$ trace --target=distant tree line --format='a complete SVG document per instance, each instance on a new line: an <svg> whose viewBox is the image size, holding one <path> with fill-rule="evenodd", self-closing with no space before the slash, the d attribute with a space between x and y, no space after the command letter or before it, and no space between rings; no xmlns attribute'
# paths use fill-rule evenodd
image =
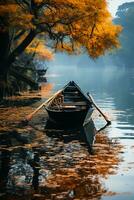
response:
<svg viewBox="0 0 134 200"><path fill-rule="evenodd" d="M116 24L120 24L123 28L122 34L121 32L119 39L121 44L121 47L113 53L112 57L110 56L115 64L122 66L130 67L134 67L134 2L130 2L132 3L125 3L119 6L116 14L116 18L114 19L114 23Z"/></svg>

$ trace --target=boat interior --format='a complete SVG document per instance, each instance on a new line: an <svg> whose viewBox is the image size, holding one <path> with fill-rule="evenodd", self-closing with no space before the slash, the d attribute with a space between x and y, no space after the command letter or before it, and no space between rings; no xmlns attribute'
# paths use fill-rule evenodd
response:
<svg viewBox="0 0 134 200"><path fill-rule="evenodd" d="M88 108L89 107L89 103L85 96L76 88L78 87L73 86L69 86L67 87L59 94L53 99L52 100L49 105L49 108L53 110L84 110Z"/></svg>

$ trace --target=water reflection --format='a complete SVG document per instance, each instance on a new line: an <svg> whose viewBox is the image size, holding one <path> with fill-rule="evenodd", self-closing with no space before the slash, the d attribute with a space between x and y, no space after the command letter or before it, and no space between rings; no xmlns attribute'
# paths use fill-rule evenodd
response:
<svg viewBox="0 0 134 200"><path fill-rule="evenodd" d="M28 162L32 168L33 170L33 174L32 185L35 191L38 190L39 186L39 180L40 172L39 172L41 168L39 163L40 161L40 157L38 156L40 156L38 152L36 152L35 151L33 160L29 160Z"/></svg>
<svg viewBox="0 0 134 200"><path fill-rule="evenodd" d="M80 130L55 130L55 128L45 130L42 126L45 122L44 112L42 119L39 115L34 117L34 123L37 121L36 127L26 127L27 129L18 130L13 135L11 132L0 134L0 159L0 179L0 199L22 199L25 195L27 199L67 199L71 198L80 199L109 199L110 197L102 197L106 190L114 192L131 192L131 196L126 196L127 200L133 199L133 162L134 144L133 146L134 130L134 108L133 104L134 100L133 90L134 70L129 70L112 68L108 69L102 68L81 68L73 67L64 69L63 65L59 70L58 65L57 70L57 75L60 69L62 76L48 76L48 82L55 83L55 88L52 90L58 90L67 82L71 79L77 82L85 92L90 91L100 108L107 113L112 121L112 125L106 128L104 132L102 130L102 125L105 125L103 119L98 115L95 121L95 126L88 127L88 124ZM19 116L28 108L12 108L7 111L1 110L1 118L5 114L7 122L10 120L11 127L15 128L16 115L20 120ZM53 85L49 84L47 88L43 88L42 96L49 95ZM100 181L100 177L107 177L112 173L111 179L105 179L105 188ZM119 159L118 156L120 151L124 161L118 170ZM5 123L5 119L1 119L1 126L10 126ZM93 137L92 131L96 132L95 127L97 127L97 134ZM121 148L120 143L123 144L123 151ZM31 113L32 109L26 112ZM116 171L119 174L113 175ZM116 199L120 199L120 194ZM53 71L56 71L54 67Z"/></svg>
<svg viewBox="0 0 134 200"><path fill-rule="evenodd" d="M64 143L68 143L74 140L75 141L79 140L80 144L87 146L89 153L92 153L92 145L94 141L95 136L97 132L97 131L94 124L93 120L91 120L83 126L76 128L71 129L67 128L65 129L61 129L61 128L54 124L49 121L48 120L45 129L45 131L48 137L55 138L56 138L64 142Z"/></svg>
<svg viewBox="0 0 134 200"><path fill-rule="evenodd" d="M80 85L80 86L85 93L89 91L93 96L95 100L101 109L105 111L109 115L112 122L112 125L106 129L106 132L109 137L114 140L118 140L124 146L124 150L122 154L124 161L120 167L116 179L120 180L120 174L125 175L121 177L123 177L124 185L126 185L126 188L122 189L122 181L117 185L116 190L114 186L115 179L111 177L110 181L106 180L103 182L107 182L107 187L110 191L125 192L131 193L131 195L125 198L129 200L133 199L134 194L133 189L133 184L132 184L134 176L133 169L129 167L128 158L134 163L134 160L131 152L133 148L134 130L134 72L134 68L113 66L113 65L109 63L106 65L99 62L97 63L86 62L86 59L84 58L77 57L77 62L73 56L73 61L75 60L75 63L72 64L70 59L66 55L63 60L66 60L66 65L63 65L64 62L60 63L60 57L49 67L49 73L54 73L58 76L53 77L49 76L48 81L55 83L55 90L58 90L63 85L70 80L73 80ZM97 128L102 128L102 119L99 117L95 124ZM122 165L126 165L127 170L129 173L129 178L127 177L127 173L123 169ZM112 198L120 199L123 195L121 195ZM81 64L79 64L78 59L81 59ZM104 197L104 199L109 199L109 197Z"/></svg>
<svg viewBox="0 0 134 200"><path fill-rule="evenodd" d="M39 136L36 136L38 140L38 145L34 146L33 147L31 142L31 148L21 146L9 147L7 151L2 147L0 156L1 158L0 168L1 176L1 185L0 192L2 199L21 199L22 194L26 199L31 199L35 198L42 199L74 199L72 198L87 199L100 198L105 191L100 182L99 175L105 175L111 173L108 169L112 169L112 165L116 165L119 161L115 159L114 150L115 152L115 145L113 150L113 145L109 146L109 142L104 135L96 134L97 132L95 127L93 121L90 121L79 129L67 130L45 129L41 140ZM107 167L104 167L104 162L108 161L109 158L112 161L107 163ZM112 151L111 155L108 153ZM101 154L103 151L103 157Z"/></svg>
<svg viewBox="0 0 134 200"><path fill-rule="evenodd" d="M5 192L8 180L8 175L10 168L10 160L11 152L5 149L4 150L0 152L1 153L0 156L1 157L0 162L0 192L3 192L1 193Z"/></svg>

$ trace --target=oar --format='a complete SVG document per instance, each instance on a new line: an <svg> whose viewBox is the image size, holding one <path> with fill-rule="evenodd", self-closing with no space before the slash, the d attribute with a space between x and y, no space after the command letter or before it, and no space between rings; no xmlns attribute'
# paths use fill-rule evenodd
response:
<svg viewBox="0 0 134 200"><path fill-rule="evenodd" d="M24 121L25 122L26 122L30 121L35 114L44 106L46 106L48 102L50 102L54 97L55 99L55 95L56 96L62 92L62 90L58 90L60 91L57 91L54 95L44 102L37 108L31 113L28 115L26 117Z"/></svg>
<svg viewBox="0 0 134 200"><path fill-rule="evenodd" d="M96 104L92 96L88 93L87 94L89 98L89 99L93 105L99 112L104 118L107 122L107 125L110 125L111 123L111 122L108 118L100 109Z"/></svg>

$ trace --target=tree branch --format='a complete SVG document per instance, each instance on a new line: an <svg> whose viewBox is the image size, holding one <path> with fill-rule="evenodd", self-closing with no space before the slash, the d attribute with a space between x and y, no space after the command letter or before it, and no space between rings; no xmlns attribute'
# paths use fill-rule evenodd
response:
<svg viewBox="0 0 134 200"><path fill-rule="evenodd" d="M33 30L32 29L29 33L19 46L9 55L7 63L8 67L10 67L10 65L14 62L16 57L20 55L25 49L32 41L36 35L36 32Z"/></svg>
<svg viewBox="0 0 134 200"><path fill-rule="evenodd" d="M19 32L14 38L14 40L20 39L18 38L21 37L25 32L26 31L23 30L19 31Z"/></svg>
<svg viewBox="0 0 134 200"><path fill-rule="evenodd" d="M15 0L18 5L24 10L30 7L30 3L27 3L29 2L25 0L21 1L19 0Z"/></svg>
<svg viewBox="0 0 134 200"><path fill-rule="evenodd" d="M96 23L94 23L92 29L91 28L90 39L91 39L93 35L94 30L96 26Z"/></svg>

